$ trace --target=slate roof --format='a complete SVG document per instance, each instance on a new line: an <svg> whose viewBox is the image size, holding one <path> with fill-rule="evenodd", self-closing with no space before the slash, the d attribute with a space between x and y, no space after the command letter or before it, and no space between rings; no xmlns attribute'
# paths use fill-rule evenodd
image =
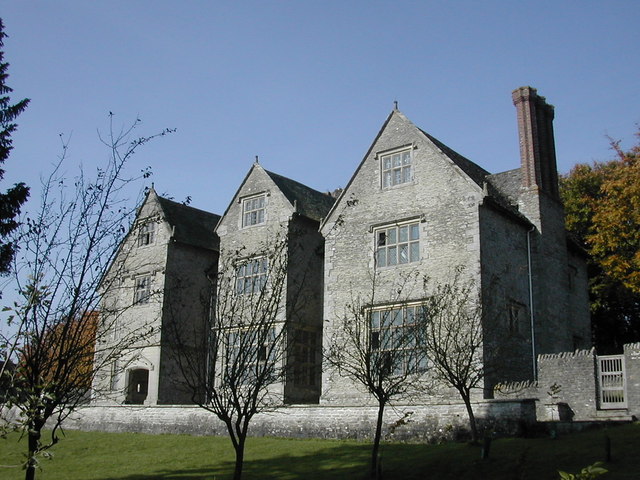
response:
<svg viewBox="0 0 640 480"><path fill-rule="evenodd" d="M511 170L487 176L485 188L489 198L495 206L514 217L521 222L527 225L532 225L530 220L523 214L519 210L518 203L521 187L521 169L517 169Z"/></svg>
<svg viewBox="0 0 640 480"><path fill-rule="evenodd" d="M269 171L264 170L289 201L296 206L296 211L300 214L306 217L319 222L325 217L331 208L335 200L331 195L320 192L304 185L298 182Z"/></svg>
<svg viewBox="0 0 640 480"><path fill-rule="evenodd" d="M219 250L219 237L213 232L221 216L172 201L159 196L157 198L167 221L174 229L173 239L178 242L193 246L214 250Z"/></svg>
<svg viewBox="0 0 640 480"><path fill-rule="evenodd" d="M520 191L521 181L521 172L520 168L496 174L492 174L470 160L459 154L449 147L434 137L422 130L419 130L433 143L467 175L471 180L484 189L488 196L488 200L487 204L515 217L519 221L530 224L530 222L519 210L517 204Z"/></svg>
<svg viewBox="0 0 640 480"><path fill-rule="evenodd" d="M512 216L517 220L530 226L530 221L519 211L518 204L518 198L520 194L521 184L521 170L520 168L496 174L492 174L470 160L459 154L449 147L434 137L422 130L419 130L431 141L466 174L469 178L484 189L487 195L487 199L486 204Z"/></svg>
<svg viewBox="0 0 640 480"><path fill-rule="evenodd" d="M508 199L509 203L516 204L519 196L522 183L521 182L521 168L515 169L487 176L488 182L500 192L504 196Z"/></svg>
<svg viewBox="0 0 640 480"><path fill-rule="evenodd" d="M437 139L419 128L419 131L423 134L433 143L449 158L460 168L464 171L467 176L472 179L475 183L481 187L483 186L485 179L490 173L481 167L465 157L461 155Z"/></svg>

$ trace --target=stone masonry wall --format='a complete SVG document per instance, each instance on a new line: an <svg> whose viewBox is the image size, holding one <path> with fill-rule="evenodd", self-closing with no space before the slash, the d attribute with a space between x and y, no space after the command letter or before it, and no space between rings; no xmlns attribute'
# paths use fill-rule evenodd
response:
<svg viewBox="0 0 640 480"><path fill-rule="evenodd" d="M640 343L633 343L624 346L624 352L626 375L626 389L628 410L629 414L640 418Z"/></svg>
<svg viewBox="0 0 640 480"><path fill-rule="evenodd" d="M180 433L202 435L226 435L225 425L211 413L194 406L93 406L79 409L77 413L65 421L65 428L114 432L169 433ZM376 407L314 406L299 406L288 407L257 415L252 421L250 428L250 436L270 436L302 438L370 439L374 431L377 412ZM426 441L464 436L469 422L463 403L442 403L430 405L386 407L384 421L384 436L389 439ZM509 434L519 434L535 421L535 408L532 401L513 400L505 401L491 401L476 402L473 406L480 423L494 430ZM403 419L407 422L399 426L392 427Z"/></svg>
<svg viewBox="0 0 640 480"><path fill-rule="evenodd" d="M539 373L538 382L540 389L539 399L542 404L555 403L566 403L573 413L573 421L586 420L594 417L597 406L597 393L595 355L594 349L556 354L539 355L538 360ZM559 391L552 386L559 386Z"/></svg>
<svg viewBox="0 0 640 480"><path fill-rule="evenodd" d="M344 317L346 306L354 303L381 305L421 300L428 294L420 281L415 281L416 273L428 276L431 280L429 286L450 281L457 266L465 266L462 282L472 281L479 286L480 258L478 204L482 197L482 189L471 180L401 113L394 111L320 231L325 237L324 347L328 347L338 329L339 320ZM419 259L405 264L377 267L375 259L377 229L392 227L403 222L414 222L419 224ZM324 366L321 403L329 405L340 403L359 405L366 401L367 395L352 380L336 374ZM412 180L383 189L380 153L409 148L412 156Z"/></svg>
<svg viewBox="0 0 640 480"><path fill-rule="evenodd" d="M531 345L531 334L528 277L527 250L527 228L489 205L480 208L480 228L482 263L482 278L484 321L484 339L486 343L485 361L490 363L490 374L486 380L485 388L491 388L496 382L513 381L521 381L533 378L533 351ZM508 356L509 362L503 361Z"/></svg>
<svg viewBox="0 0 640 480"><path fill-rule="evenodd" d="M596 358L594 349L554 354L538 355L538 382L516 382L499 385L495 391L496 398L529 398L537 400L537 417L539 421L587 421L597 419L597 399Z"/></svg>

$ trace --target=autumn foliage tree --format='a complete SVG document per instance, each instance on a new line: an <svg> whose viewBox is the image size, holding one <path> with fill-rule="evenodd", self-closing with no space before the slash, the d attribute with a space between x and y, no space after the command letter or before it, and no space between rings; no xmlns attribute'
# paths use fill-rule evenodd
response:
<svg viewBox="0 0 640 480"><path fill-rule="evenodd" d="M23 356L18 363L18 367L22 372L28 364L40 363L43 367L44 381L54 381L57 371L68 370L64 375L68 380L69 384L75 385L77 389L88 393L92 383L96 334L98 323L98 311L85 312L82 318L74 319L63 319L58 323L51 325L43 335L43 341L33 345L29 345L29 349L22 352ZM17 381L18 387L22 380L18 377ZM67 361L71 358L75 359L74 363ZM37 359L33 357L43 357Z"/></svg>
<svg viewBox="0 0 640 480"><path fill-rule="evenodd" d="M621 349L623 343L640 340L640 143L625 152L617 141L611 141L611 146L616 155L611 161L576 165L561 181L561 192L565 205L567 227L590 255L589 267L591 307L595 341L600 353L612 353Z"/></svg>

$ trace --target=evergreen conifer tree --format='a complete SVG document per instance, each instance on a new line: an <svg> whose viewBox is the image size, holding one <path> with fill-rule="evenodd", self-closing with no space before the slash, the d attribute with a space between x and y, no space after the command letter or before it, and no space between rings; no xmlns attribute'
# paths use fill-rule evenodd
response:
<svg viewBox="0 0 640 480"><path fill-rule="evenodd" d="M13 90L5 84L8 77L7 71L9 64L4 61L3 40L6 36L1 18L0 21L0 181L4 178L5 171L3 167L12 149L11 135L18 128L15 119L28 107L29 99L24 99L12 105L9 95ZM0 274L8 273L17 248L16 244L8 239L9 235L18 227L17 217L19 216L21 207L27 199L30 189L23 183L18 183L4 192L0 192Z"/></svg>

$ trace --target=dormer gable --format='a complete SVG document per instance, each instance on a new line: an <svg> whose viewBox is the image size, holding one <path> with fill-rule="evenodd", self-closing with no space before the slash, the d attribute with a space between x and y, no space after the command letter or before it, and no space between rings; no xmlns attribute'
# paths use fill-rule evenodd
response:
<svg viewBox="0 0 640 480"><path fill-rule="evenodd" d="M296 181L264 169L259 163L255 162L243 180L226 210L220 222L216 231L222 235L230 229L245 229L263 226L273 222L283 222L295 215L303 216L318 223L328 211L335 200L329 195L319 192Z"/></svg>

